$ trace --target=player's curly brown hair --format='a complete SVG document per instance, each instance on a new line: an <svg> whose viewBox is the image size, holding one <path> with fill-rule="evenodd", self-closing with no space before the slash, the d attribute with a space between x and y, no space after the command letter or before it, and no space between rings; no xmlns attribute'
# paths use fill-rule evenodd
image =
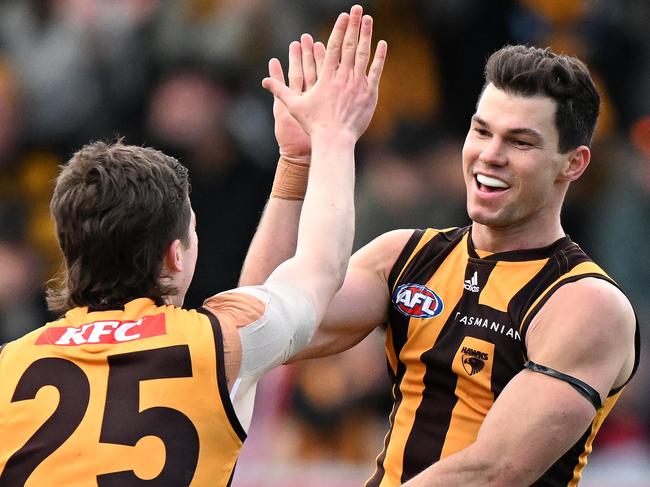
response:
<svg viewBox="0 0 650 487"><path fill-rule="evenodd" d="M65 258L65 265L61 274L49 283L47 293L48 306L52 311L63 312L76 306L87 306L93 310L119 309L127 302L138 297L148 297L161 305L165 296L176 294L178 290L161 281L164 250L174 240L179 238L184 246L189 245L189 225L191 214L188 171L178 160L152 148L126 145L119 140L113 143L95 142L82 147L62 168L57 178L50 207L56 226L58 239Z"/></svg>

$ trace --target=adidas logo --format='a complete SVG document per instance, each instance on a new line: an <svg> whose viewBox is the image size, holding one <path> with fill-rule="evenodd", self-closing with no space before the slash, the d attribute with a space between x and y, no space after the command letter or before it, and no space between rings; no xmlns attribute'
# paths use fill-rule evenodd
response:
<svg viewBox="0 0 650 487"><path fill-rule="evenodd" d="M480 289L478 285L478 278L477 271L475 271L473 275L470 279L464 281L464 289L474 293L476 293L480 291Z"/></svg>

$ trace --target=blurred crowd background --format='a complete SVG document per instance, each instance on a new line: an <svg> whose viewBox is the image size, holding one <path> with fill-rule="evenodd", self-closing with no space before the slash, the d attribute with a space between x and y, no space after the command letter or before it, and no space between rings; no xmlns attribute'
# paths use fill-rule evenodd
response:
<svg viewBox="0 0 650 487"><path fill-rule="evenodd" d="M44 283L55 274L61 261L47 207L58 166L89 140L124 138L127 143L151 145L177 157L190 168L201 250L196 274L185 304L198 307L206 296L236 286L239 270L270 188L277 156L270 97L260 86L270 57L279 57L286 67L287 45L305 31L324 42L336 16L353 2L338 0L5 0L0 3L0 342L11 340L50 319L43 300ZM587 173L570 191L563 219L565 230L617 280L633 301L641 322L645 350L650 338L650 131L650 2L646 0L371 0L360 3L375 17L375 39L385 38L390 46L376 114L358 149L357 248L388 229L457 226L468 224L460 166L460 151L482 82L482 69L488 54L508 43L529 43L576 55L588 63L603 95L603 112L593 146L593 161ZM382 337L377 332L350 351L336 357L283 367L266 377L260 387L255 420L238 466L233 486L357 486L372 473L375 455L381 450L391 399L386 377ZM650 377L646 360L597 438L592 463L586 472L584 487L650 486Z"/></svg>

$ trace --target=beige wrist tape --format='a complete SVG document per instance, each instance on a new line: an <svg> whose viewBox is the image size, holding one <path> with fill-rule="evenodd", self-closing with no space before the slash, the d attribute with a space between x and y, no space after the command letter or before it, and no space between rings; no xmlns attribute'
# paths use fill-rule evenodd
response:
<svg viewBox="0 0 650 487"><path fill-rule="evenodd" d="M304 200L307 187L310 166L307 159L292 159L284 156L280 156L276 169L274 180L271 193L271 197L289 200Z"/></svg>

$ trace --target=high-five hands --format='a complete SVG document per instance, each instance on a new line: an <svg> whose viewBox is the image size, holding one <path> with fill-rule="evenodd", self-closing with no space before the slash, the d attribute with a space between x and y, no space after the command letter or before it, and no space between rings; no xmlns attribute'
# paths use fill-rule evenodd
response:
<svg viewBox="0 0 650 487"><path fill-rule="evenodd" d="M340 14L335 24L324 52L322 44L313 42L310 36L303 35L300 42L291 43L290 50L289 87L285 85L279 61L272 59L269 64L269 76L261 84L277 98L274 113L276 120L276 135L282 151L291 151L292 155L309 154L309 141L286 116L290 114L308 135L337 132L337 136L348 136L355 141L363 134L370 122L377 102L378 87L387 51L387 44L383 41L378 42L373 60L368 71L372 34L372 17L363 14L362 6L354 5L349 12ZM289 113L277 105L277 99L285 106Z"/></svg>
<svg viewBox="0 0 650 487"><path fill-rule="evenodd" d="M295 41L290 44L289 51L288 85L290 89L299 94L312 88L315 83L325 57L325 46L320 42L314 43L312 36L308 34L302 34L300 42ZM310 137L289 112L286 106L278 98L274 96L273 111L275 126L275 136L278 143L280 155L293 161L309 165L311 153L311 144ZM274 58L269 61L269 77L275 79L284 84L285 80L281 64L278 59Z"/></svg>

